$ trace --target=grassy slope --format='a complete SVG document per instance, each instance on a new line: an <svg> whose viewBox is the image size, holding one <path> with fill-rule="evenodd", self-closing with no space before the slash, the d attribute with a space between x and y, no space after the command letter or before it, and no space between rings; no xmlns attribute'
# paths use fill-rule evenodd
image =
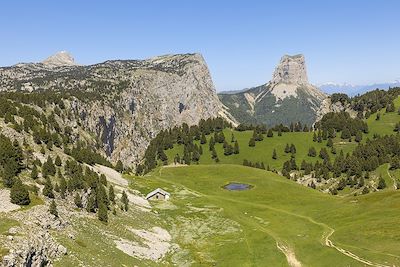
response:
<svg viewBox="0 0 400 267"><path fill-rule="evenodd" d="M398 222L400 218L398 213L400 194L391 191L377 193L359 197L333 197L299 185L270 172L247 167L221 164L222 165L202 165L186 167L164 168L159 172L153 172L152 177L144 177L136 178L134 185L145 193L151 188L162 187L172 192L172 201L179 209L158 211L165 218L175 218L174 223L178 224L181 217L203 216L187 212L186 208L188 204L201 208L212 206L221 208L223 217L239 223L241 231L225 235L216 234L207 236L203 243L208 245L198 247L195 242L188 247L198 263L210 261L220 266L266 266L283 266L287 264L284 256L276 247L276 242L284 244L293 250L298 260L305 266L332 266L332 262L337 266L363 266L356 261L324 245L324 238L329 231L330 227L336 230L331 239L337 245L349 250L359 256L380 263L400 264L400 257L391 255L400 255L400 238ZM251 190L239 192L229 192L220 187L230 181L243 182L256 186ZM198 194L195 198L180 197L179 191L185 188ZM185 242L177 238L178 244ZM209 257L202 257L205 253ZM186 231L182 226L181 231Z"/></svg>

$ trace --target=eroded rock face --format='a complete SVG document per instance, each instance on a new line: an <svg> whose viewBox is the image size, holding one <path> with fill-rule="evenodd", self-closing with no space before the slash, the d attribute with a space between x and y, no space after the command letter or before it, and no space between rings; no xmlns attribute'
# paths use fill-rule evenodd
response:
<svg viewBox="0 0 400 267"><path fill-rule="evenodd" d="M49 57L42 62L45 65L51 67L69 66L73 66L76 65L74 59L71 54L70 54L66 51L61 51Z"/></svg>
<svg viewBox="0 0 400 267"><path fill-rule="evenodd" d="M320 107L317 111L317 120L315 121L319 121L326 114L332 112L338 113L344 111L348 113L349 113L350 117L355 118L357 117L357 112L351 108L350 104L346 103L347 104L343 104L340 102L332 103L331 98L329 97L325 99L324 99L320 106Z"/></svg>
<svg viewBox="0 0 400 267"><path fill-rule="evenodd" d="M284 55L281 59L272 76L271 84L280 84L278 83L295 84L299 85L302 84L308 84L308 80L306 68L305 59L303 55L299 54L294 56Z"/></svg>
<svg viewBox="0 0 400 267"><path fill-rule="evenodd" d="M266 124L270 126L274 126L281 123L285 125L298 122L311 126L317 120L317 113L322 102L327 96L315 86L311 85L308 81L305 59L304 55L293 55L295 56L284 55L281 59L274 72L271 81L263 85L233 94L220 94L219 97L228 112L234 116L240 123L250 124L251 123Z"/></svg>
<svg viewBox="0 0 400 267"><path fill-rule="evenodd" d="M20 64L12 67L0 68L0 90L13 90L36 91L40 89L55 90L75 90L92 93L93 98L74 98L65 102L68 109L79 117L76 121L67 122L76 129L80 125L87 131L94 135L101 144L103 152L113 161L122 160L125 165L136 163L141 159L150 140L161 130L185 123L190 125L197 124L199 120L219 116L227 117L218 98L207 66L202 56L198 54L186 54L184 55L168 55L145 60L116 60L88 66L75 66L49 67L43 63L31 64Z"/></svg>

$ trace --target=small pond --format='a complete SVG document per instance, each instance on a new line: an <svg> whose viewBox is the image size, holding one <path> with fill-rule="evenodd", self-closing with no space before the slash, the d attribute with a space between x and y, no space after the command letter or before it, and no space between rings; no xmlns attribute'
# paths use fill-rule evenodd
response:
<svg viewBox="0 0 400 267"><path fill-rule="evenodd" d="M248 184L242 183L238 183L232 182L222 187L224 188L224 189L232 191L239 191L248 190L252 188L253 188L253 186Z"/></svg>

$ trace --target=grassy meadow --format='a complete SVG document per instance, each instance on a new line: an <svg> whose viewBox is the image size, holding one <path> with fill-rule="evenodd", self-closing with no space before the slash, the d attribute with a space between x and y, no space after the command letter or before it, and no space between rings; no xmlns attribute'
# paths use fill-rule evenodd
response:
<svg viewBox="0 0 400 267"><path fill-rule="evenodd" d="M237 165L218 164L177 167L162 167L148 176L134 178L131 186L145 193L152 188L161 187L171 192L172 196L167 208L164 203L153 203L157 211L165 220L170 222L170 230L179 246L187 249L187 257L191 259L194 266L288 266L288 261L277 245L286 247L303 266L364 266L364 264L325 244L327 237L337 246L373 263L391 266L400 264L400 228L399 223L400 194L394 191L384 191L357 197L346 197L332 196L297 184L271 172ZM230 182L239 182L254 185L252 189L245 191L228 191L221 187Z"/></svg>

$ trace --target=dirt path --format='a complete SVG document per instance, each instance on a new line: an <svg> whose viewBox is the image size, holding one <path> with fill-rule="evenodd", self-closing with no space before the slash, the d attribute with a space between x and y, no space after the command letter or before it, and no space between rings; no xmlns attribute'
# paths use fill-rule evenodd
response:
<svg viewBox="0 0 400 267"><path fill-rule="evenodd" d="M389 177L393 180L393 186L394 190L397 190L398 189L397 185L397 181L396 181L395 177L394 177L390 174L389 169L387 169L387 173Z"/></svg>
<svg viewBox="0 0 400 267"><path fill-rule="evenodd" d="M380 267L392 267L389 265L385 265L377 263L372 262L366 259L360 257L349 251L339 247L332 242L329 238L335 231L335 230L331 228L331 232L325 237L325 244L326 246L334 248L341 253L356 260L369 266Z"/></svg>
<svg viewBox="0 0 400 267"><path fill-rule="evenodd" d="M284 245L277 242L276 244L278 249L284 254L285 254L288 264L292 267L300 267L302 266L300 262L297 259L294 253L289 247Z"/></svg>
<svg viewBox="0 0 400 267"><path fill-rule="evenodd" d="M353 253L338 246L334 244L332 240L329 239L335 231L333 228L324 223L318 222L313 219L313 218L284 210L277 208L272 207L268 205L262 204L251 203L244 201L224 197L220 196L214 196L206 195L200 192L190 189L183 185L179 183L169 181L159 177L158 179L164 182L174 184L181 186L198 194L210 198L216 198L221 199L227 201L235 202L244 204L262 207L278 212L304 219L312 223L320 226L325 230L322 236L322 240L324 241L324 245L335 249L342 254L366 265L376 267L391 267L393 266L376 263L358 256ZM295 257L294 253L290 255L290 260L286 253L290 253L287 251L282 251L283 247L280 244L281 248L277 248L284 253L288 260L288 264L293 267L297 267L302 265L291 265L297 262L301 264ZM272 236L277 242L278 247L278 242L276 237L272 234L268 232L265 232Z"/></svg>

